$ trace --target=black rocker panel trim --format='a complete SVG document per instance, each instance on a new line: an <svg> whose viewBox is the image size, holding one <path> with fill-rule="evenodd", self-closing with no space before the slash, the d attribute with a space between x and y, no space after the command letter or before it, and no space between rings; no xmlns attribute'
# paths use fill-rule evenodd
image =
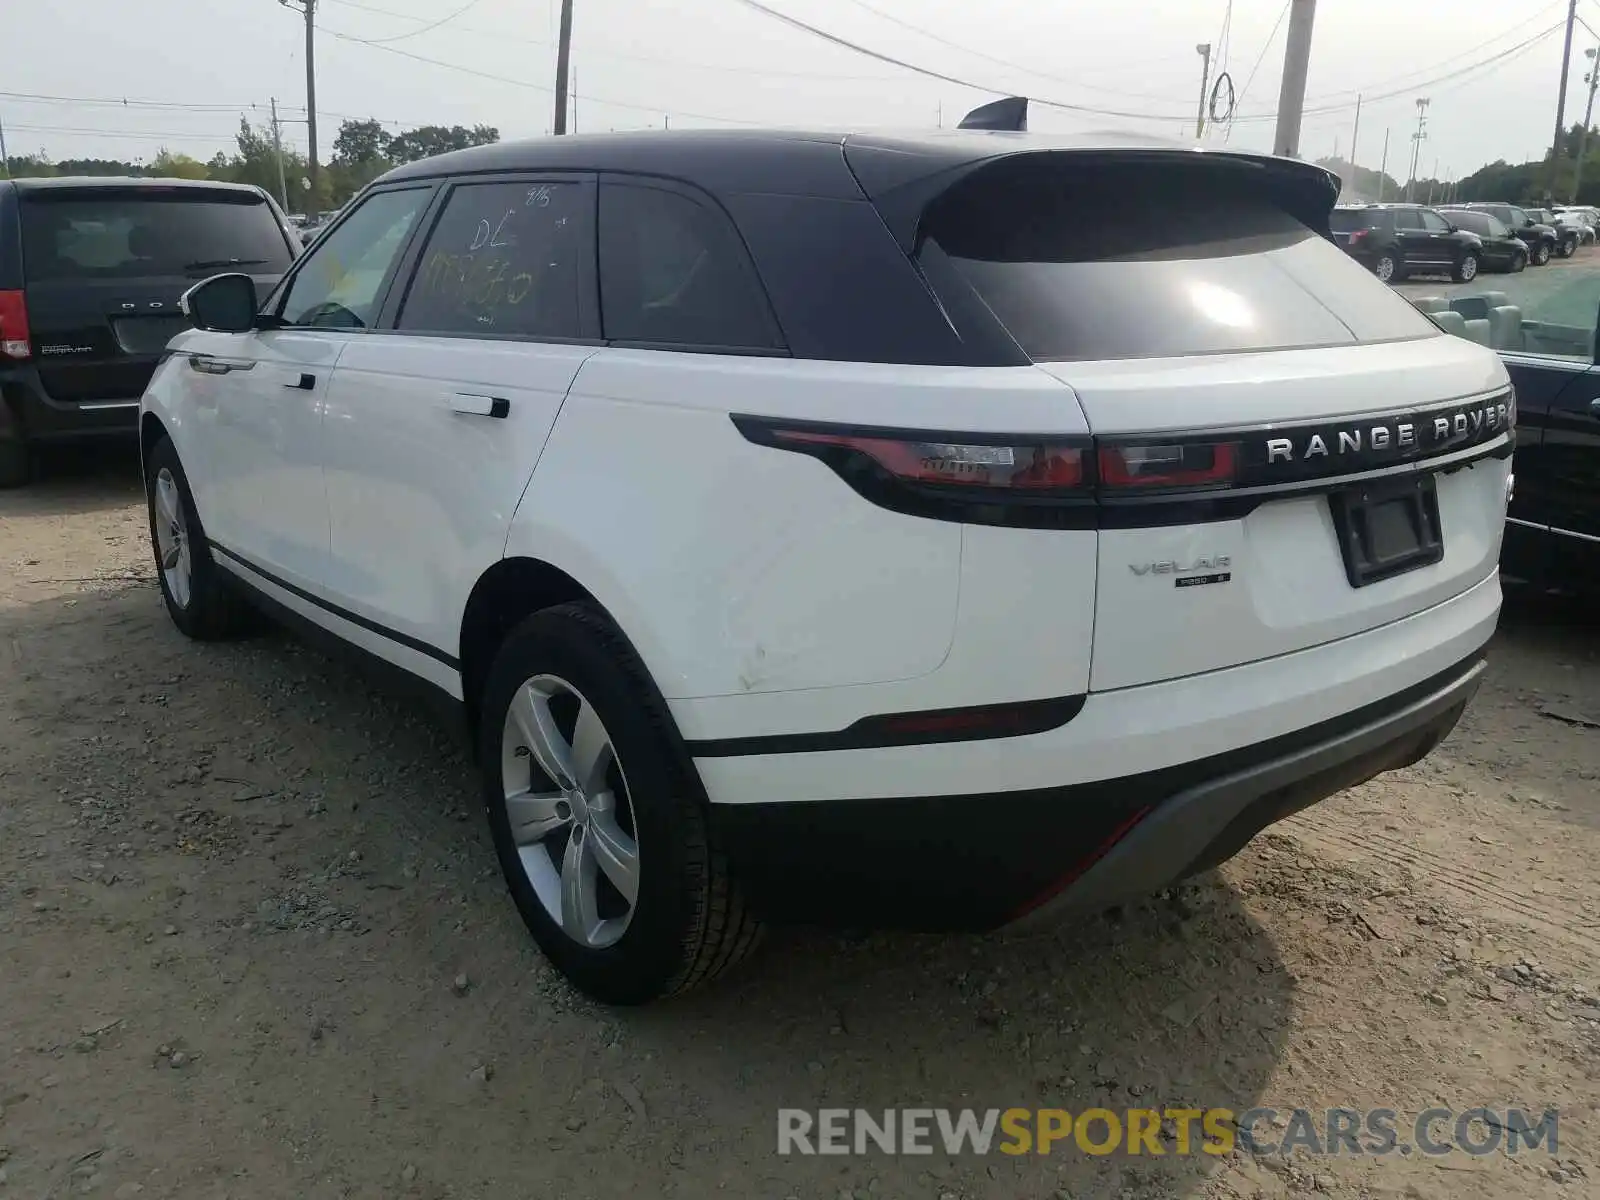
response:
<svg viewBox="0 0 1600 1200"><path fill-rule="evenodd" d="M330 602L264 569L245 557L213 540L207 540L210 548L255 575L332 615L442 663L454 670L460 670L459 659L432 645Z"/></svg>

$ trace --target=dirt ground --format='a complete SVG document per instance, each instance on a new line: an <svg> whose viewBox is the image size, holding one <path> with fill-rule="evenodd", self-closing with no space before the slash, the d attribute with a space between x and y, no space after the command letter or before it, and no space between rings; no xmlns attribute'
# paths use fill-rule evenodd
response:
<svg viewBox="0 0 1600 1200"><path fill-rule="evenodd" d="M1600 626L1578 605L1523 599L1507 610L1487 684L1456 734L1427 762L1340 796L1266 834L1220 872L1176 893L1034 942L779 931L751 964L713 990L641 1011L604 1011L572 993L537 956L502 890L465 758L431 716L278 633L230 646L187 643L165 619L153 580L138 480L121 456L58 464L52 478L0 500L0 1197L693 1197L974 1200L1072 1197L1565 1197L1600 1196L1600 730L1577 722L1600 720ZM778 1107L1191 1105L1233 1107L1559 1107L1559 1151L1484 1158L1122 1157L777 1157Z"/></svg>

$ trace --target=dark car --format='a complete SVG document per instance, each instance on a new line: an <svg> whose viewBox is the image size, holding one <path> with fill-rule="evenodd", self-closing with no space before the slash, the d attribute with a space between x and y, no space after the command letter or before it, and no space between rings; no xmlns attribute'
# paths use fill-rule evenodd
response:
<svg viewBox="0 0 1600 1200"><path fill-rule="evenodd" d="M1556 211L1548 208L1531 208L1525 210L1533 221L1537 224L1547 225L1555 231L1558 241L1555 253L1560 257L1571 258L1583 242L1582 230L1564 222Z"/></svg>
<svg viewBox="0 0 1600 1200"><path fill-rule="evenodd" d="M1506 225L1528 248L1531 262L1535 265L1545 265L1553 255L1571 257L1578 240L1575 234L1564 237L1555 227L1535 220L1528 211L1518 206L1501 202L1472 202L1459 207L1490 213Z"/></svg>
<svg viewBox="0 0 1600 1200"><path fill-rule="evenodd" d="M1441 216L1459 228L1477 235L1482 245L1482 267L1486 270L1497 270L1515 273L1524 270L1529 260L1527 245L1514 235L1506 225L1490 213L1469 209L1449 208L1438 210Z"/></svg>
<svg viewBox="0 0 1600 1200"><path fill-rule="evenodd" d="M1411 274L1448 274L1459 282L1469 282L1476 277L1482 258L1482 246L1477 235L1457 228L1429 207L1403 204L1375 204L1335 207L1329 221L1334 242L1386 282L1396 282Z"/></svg>
<svg viewBox="0 0 1600 1200"><path fill-rule="evenodd" d="M1496 280L1491 290L1465 295L1458 289L1449 297L1418 297L1415 302L1444 327L1494 347L1501 355L1515 388L1516 427L1515 474L1501 554L1503 575L1543 587L1600 595L1600 368L1596 356L1597 327L1600 323L1600 264L1581 260L1558 272L1528 272Z"/></svg>
<svg viewBox="0 0 1600 1200"><path fill-rule="evenodd" d="M0 181L0 486L18 486L28 478L32 443L99 435L135 435L140 397L171 336L189 325L177 306L180 294L201 279L227 269L249 272L264 290L272 286L294 259L299 244L283 216L264 191L251 186L182 180L117 178L43 178Z"/></svg>

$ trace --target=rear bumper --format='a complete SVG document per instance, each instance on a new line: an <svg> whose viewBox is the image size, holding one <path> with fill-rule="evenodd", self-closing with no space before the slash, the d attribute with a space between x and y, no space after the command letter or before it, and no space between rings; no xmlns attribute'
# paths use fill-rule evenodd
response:
<svg viewBox="0 0 1600 1200"><path fill-rule="evenodd" d="M929 929L985 929L1010 924L1033 927L1144 895L1231 857L1264 827L1345 788L1421 759L1449 733L1479 685L1485 662L1477 655L1382 701L1295 733L1185 764L1113 779L1020 792L816 803L723 805L713 810L726 851L753 903L775 918ZM972 753L1003 755L1002 743Z"/></svg>
<svg viewBox="0 0 1600 1200"><path fill-rule="evenodd" d="M30 440L63 440L81 437L131 435L137 431L140 397L113 398L83 402L63 402L51 398L46 391L34 366L25 364L0 369L0 396L4 401L4 412L0 414L0 436L23 436Z"/></svg>

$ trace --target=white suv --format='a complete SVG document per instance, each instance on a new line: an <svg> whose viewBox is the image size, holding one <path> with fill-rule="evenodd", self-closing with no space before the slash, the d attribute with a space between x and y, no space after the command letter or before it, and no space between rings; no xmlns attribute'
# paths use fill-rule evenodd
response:
<svg viewBox="0 0 1600 1200"><path fill-rule="evenodd" d="M1442 332L1326 240L1337 179L1303 162L1146 144L965 131L914 137L688 132L562 138L477 148L398 168L362 193L261 304L247 276L216 276L185 298L195 329L177 337L142 402L142 448L161 585L174 622L197 638L238 631L242 598L336 638L456 701L475 731L489 822L514 901L545 953L583 989L608 1002L642 1002L714 976L754 944L759 917L982 929L1097 909L1223 861L1267 824L1337 790L1422 757L1451 729L1476 686L1501 599L1495 568L1511 474L1513 394L1493 353Z"/></svg>

